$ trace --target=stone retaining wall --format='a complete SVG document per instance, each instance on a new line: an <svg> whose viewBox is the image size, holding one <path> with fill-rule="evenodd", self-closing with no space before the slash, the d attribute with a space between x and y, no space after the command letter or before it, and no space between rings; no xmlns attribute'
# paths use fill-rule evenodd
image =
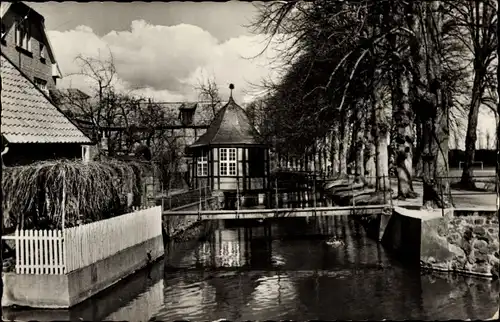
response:
<svg viewBox="0 0 500 322"><path fill-rule="evenodd" d="M423 227L422 236L423 238L432 236L435 240L439 241L441 245L451 253L447 256L437 258L433 256L425 256L426 254L421 254L421 263L423 267L481 275L499 277L499 222L498 217L494 211L454 211L454 213L446 216L436 222L429 222Z"/></svg>
<svg viewBox="0 0 500 322"><path fill-rule="evenodd" d="M388 216L381 215L364 218L362 222L368 230L374 233L370 236L376 235L377 225L379 230L379 240L388 248L395 252L400 258L416 264L420 263L420 268L441 271L463 273L469 275L479 275L491 278L499 278L499 223L496 211L470 211L447 209L444 213L440 210L428 211L396 207L392 215Z"/></svg>

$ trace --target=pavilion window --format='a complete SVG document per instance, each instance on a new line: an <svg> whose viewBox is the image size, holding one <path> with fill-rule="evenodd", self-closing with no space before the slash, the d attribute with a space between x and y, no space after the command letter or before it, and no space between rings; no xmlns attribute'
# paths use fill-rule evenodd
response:
<svg viewBox="0 0 500 322"><path fill-rule="evenodd" d="M202 151L200 155L197 159L197 176L207 176L208 174L208 155L207 151Z"/></svg>
<svg viewBox="0 0 500 322"><path fill-rule="evenodd" d="M263 149L255 148L250 148L249 151L249 176L254 178L257 177L263 177L265 174L265 154Z"/></svg>
<svg viewBox="0 0 500 322"><path fill-rule="evenodd" d="M223 176L236 176L236 168L237 164L236 155L236 148L221 148L220 151L220 175Z"/></svg>

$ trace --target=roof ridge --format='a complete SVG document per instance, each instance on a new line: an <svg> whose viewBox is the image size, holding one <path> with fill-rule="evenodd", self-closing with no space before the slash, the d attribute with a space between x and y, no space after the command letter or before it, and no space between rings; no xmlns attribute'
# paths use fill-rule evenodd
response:
<svg viewBox="0 0 500 322"><path fill-rule="evenodd" d="M227 104L223 106L220 110L218 114L221 113L220 120L217 130L212 139L216 138L219 133L224 116L226 112L227 108L229 104L228 102ZM214 118L214 123L218 116L217 114Z"/></svg>

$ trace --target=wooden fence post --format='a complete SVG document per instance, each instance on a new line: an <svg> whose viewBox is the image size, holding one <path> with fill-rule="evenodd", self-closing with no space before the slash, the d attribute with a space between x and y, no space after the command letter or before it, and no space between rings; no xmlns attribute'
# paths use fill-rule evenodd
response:
<svg viewBox="0 0 500 322"><path fill-rule="evenodd" d="M65 212L66 194L66 189L65 174L65 170L63 170L62 178L63 182L62 193L62 202L61 206L62 218L62 230L66 229L65 228Z"/></svg>

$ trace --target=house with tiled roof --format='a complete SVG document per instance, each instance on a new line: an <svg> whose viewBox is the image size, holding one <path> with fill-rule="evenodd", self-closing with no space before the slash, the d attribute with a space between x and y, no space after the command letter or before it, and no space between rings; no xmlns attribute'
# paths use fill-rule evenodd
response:
<svg viewBox="0 0 500 322"><path fill-rule="evenodd" d="M91 110L91 104L97 104L90 96L78 89L71 88L50 90L50 96L52 100L79 128L96 142L100 142L100 151L106 155L111 155L115 157L130 156L134 154L140 146L147 146L146 142L136 142L135 147L130 151L130 142L127 141L132 130L134 134L134 140L141 137L147 138L152 129L164 133L171 143L175 143L176 149L181 159L178 171L181 177L187 178L189 156L186 152L186 148L193 143L206 132L215 115L224 103L220 102L214 103L206 101L190 102L155 102L151 100L138 101L139 110L145 110L152 105L164 113L160 120L152 120L146 124L132 111L127 115L127 124L121 123L119 119L114 120L112 125L108 125L103 122L99 125L99 132L98 137L92 137L96 126L82 110ZM186 185L190 184L187 179Z"/></svg>
<svg viewBox="0 0 500 322"><path fill-rule="evenodd" d="M94 137L93 124L84 111L91 111L91 97L79 89L69 88L64 89L51 89L49 92L49 96L52 101L74 124L95 142L99 141L99 137ZM98 153L96 145L93 149L92 155Z"/></svg>
<svg viewBox="0 0 500 322"><path fill-rule="evenodd" d="M26 75L30 81L34 83L41 89L46 92L55 88L57 79L61 78L62 74L56 59L45 28L44 21L44 17L23 2L2 2L0 7L1 23L1 52L6 57Z"/></svg>
<svg viewBox="0 0 500 322"><path fill-rule="evenodd" d="M7 152L2 156L5 166L26 164L42 160L63 158L72 159L80 159L88 153L88 145L92 144L91 140L54 105L44 91L39 87L11 61L2 53L0 65L1 77L1 129L2 149Z"/></svg>

